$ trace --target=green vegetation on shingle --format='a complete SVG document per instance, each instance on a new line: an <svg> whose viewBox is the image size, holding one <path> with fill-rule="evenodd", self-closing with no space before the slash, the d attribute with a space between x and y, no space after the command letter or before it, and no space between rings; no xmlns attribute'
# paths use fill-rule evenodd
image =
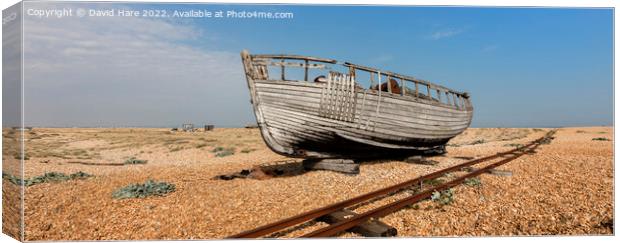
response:
<svg viewBox="0 0 620 243"><path fill-rule="evenodd" d="M439 203L442 205L447 205L453 202L454 198L453 199L454 193L452 189L448 189L440 192L436 191L431 195L431 200Z"/></svg>
<svg viewBox="0 0 620 243"><path fill-rule="evenodd" d="M463 183L464 184L470 186L480 186L482 184L479 178L475 177L473 178L466 178Z"/></svg>
<svg viewBox="0 0 620 243"><path fill-rule="evenodd" d="M2 177L7 180L16 185L21 185L30 186L42 183L57 182L78 179L85 179L94 176L81 171L68 175L60 172L48 172L40 176L36 176L28 179L22 179L13 175L3 172Z"/></svg>
<svg viewBox="0 0 620 243"><path fill-rule="evenodd" d="M128 186L119 189L113 192L112 197L116 199L135 198L144 198L150 196L161 196L175 191L175 185L165 182L156 182L149 179L145 183L141 184L132 184Z"/></svg>
<svg viewBox="0 0 620 243"><path fill-rule="evenodd" d="M227 156L232 155L235 153L235 149L233 148L215 147L211 152L215 153L215 156L218 157L223 157Z"/></svg>

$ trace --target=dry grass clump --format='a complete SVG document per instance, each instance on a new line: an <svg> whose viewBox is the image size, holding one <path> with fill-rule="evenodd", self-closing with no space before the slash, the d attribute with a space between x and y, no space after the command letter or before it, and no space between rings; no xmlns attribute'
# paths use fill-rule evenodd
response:
<svg viewBox="0 0 620 243"><path fill-rule="evenodd" d="M149 179L145 183L141 184L133 184L119 189L113 192L112 197L116 199L135 198L144 198L150 196L161 196L175 191L175 185L165 182L156 182Z"/></svg>
<svg viewBox="0 0 620 243"><path fill-rule="evenodd" d="M242 153L249 153L257 150L255 149L246 148L240 151Z"/></svg>
<svg viewBox="0 0 620 243"><path fill-rule="evenodd" d="M217 147L212 150L212 152L216 154L214 155L217 157L224 157L232 155L235 153L235 148L227 148L221 147Z"/></svg>
<svg viewBox="0 0 620 243"><path fill-rule="evenodd" d="M464 180L463 184L474 187L482 185L482 184L479 178L475 177L471 178L468 178Z"/></svg>
<svg viewBox="0 0 620 243"><path fill-rule="evenodd" d="M429 179L423 180L423 184L425 185L429 185L434 186L441 184L445 182L445 180L440 178L435 178L433 179Z"/></svg>
<svg viewBox="0 0 620 243"><path fill-rule="evenodd" d="M2 177L7 180L16 185L30 186L42 183L53 182L57 182L70 180L77 179L85 179L94 176L81 171L80 171L75 173L68 175L58 172L48 172L40 176L36 176L29 179L22 179L13 175L8 174L3 172Z"/></svg>
<svg viewBox="0 0 620 243"><path fill-rule="evenodd" d="M440 192L436 191L431 195L431 200L437 202L441 205L447 205L453 202L454 200L454 192L452 188L445 190Z"/></svg>

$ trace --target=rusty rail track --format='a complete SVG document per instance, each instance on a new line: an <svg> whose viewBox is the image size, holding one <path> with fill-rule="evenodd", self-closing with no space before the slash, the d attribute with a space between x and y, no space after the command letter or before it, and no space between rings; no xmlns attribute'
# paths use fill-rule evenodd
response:
<svg viewBox="0 0 620 243"><path fill-rule="evenodd" d="M533 151L546 141L550 140L556 131L552 130L542 137L523 146L505 152L501 152L490 156L475 159L416 178L349 199L313 210L250 230L246 231L227 237L228 238L256 238L280 231L292 226L297 225L366 201L406 189L412 186L423 183L425 181L441 177L448 173L452 172L461 171L466 168L491 160L499 158L505 158L501 160L470 172L462 176L445 183L434 186L428 189L405 198L357 215L345 220L317 230L303 236L303 238L332 236L374 218L381 217L398 210L406 206L420 201L430 197L433 192L447 189L461 184L465 179L474 177L489 171Z"/></svg>

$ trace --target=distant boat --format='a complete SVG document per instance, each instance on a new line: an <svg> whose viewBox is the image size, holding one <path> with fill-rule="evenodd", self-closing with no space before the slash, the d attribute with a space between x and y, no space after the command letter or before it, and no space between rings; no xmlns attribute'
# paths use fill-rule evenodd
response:
<svg viewBox="0 0 620 243"><path fill-rule="evenodd" d="M434 149L442 149L449 140L464 131L471 124L473 109L469 95L420 79L377 69L329 59L295 55L252 55L244 49L241 54L246 77L257 122L264 140L270 149L279 154L291 157L310 158L356 158L411 153L415 151Z"/></svg>

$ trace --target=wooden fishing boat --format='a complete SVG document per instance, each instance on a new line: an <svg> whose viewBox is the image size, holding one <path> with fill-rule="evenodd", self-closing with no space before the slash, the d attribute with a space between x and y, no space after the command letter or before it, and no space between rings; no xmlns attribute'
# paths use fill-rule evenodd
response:
<svg viewBox="0 0 620 243"><path fill-rule="evenodd" d="M264 141L276 153L290 157L311 158L354 158L413 153L422 150L443 148L448 141L465 130L471 124L473 109L469 95L417 78L345 62L343 63L330 59L293 55L252 55L244 49L241 54L256 119Z"/></svg>

